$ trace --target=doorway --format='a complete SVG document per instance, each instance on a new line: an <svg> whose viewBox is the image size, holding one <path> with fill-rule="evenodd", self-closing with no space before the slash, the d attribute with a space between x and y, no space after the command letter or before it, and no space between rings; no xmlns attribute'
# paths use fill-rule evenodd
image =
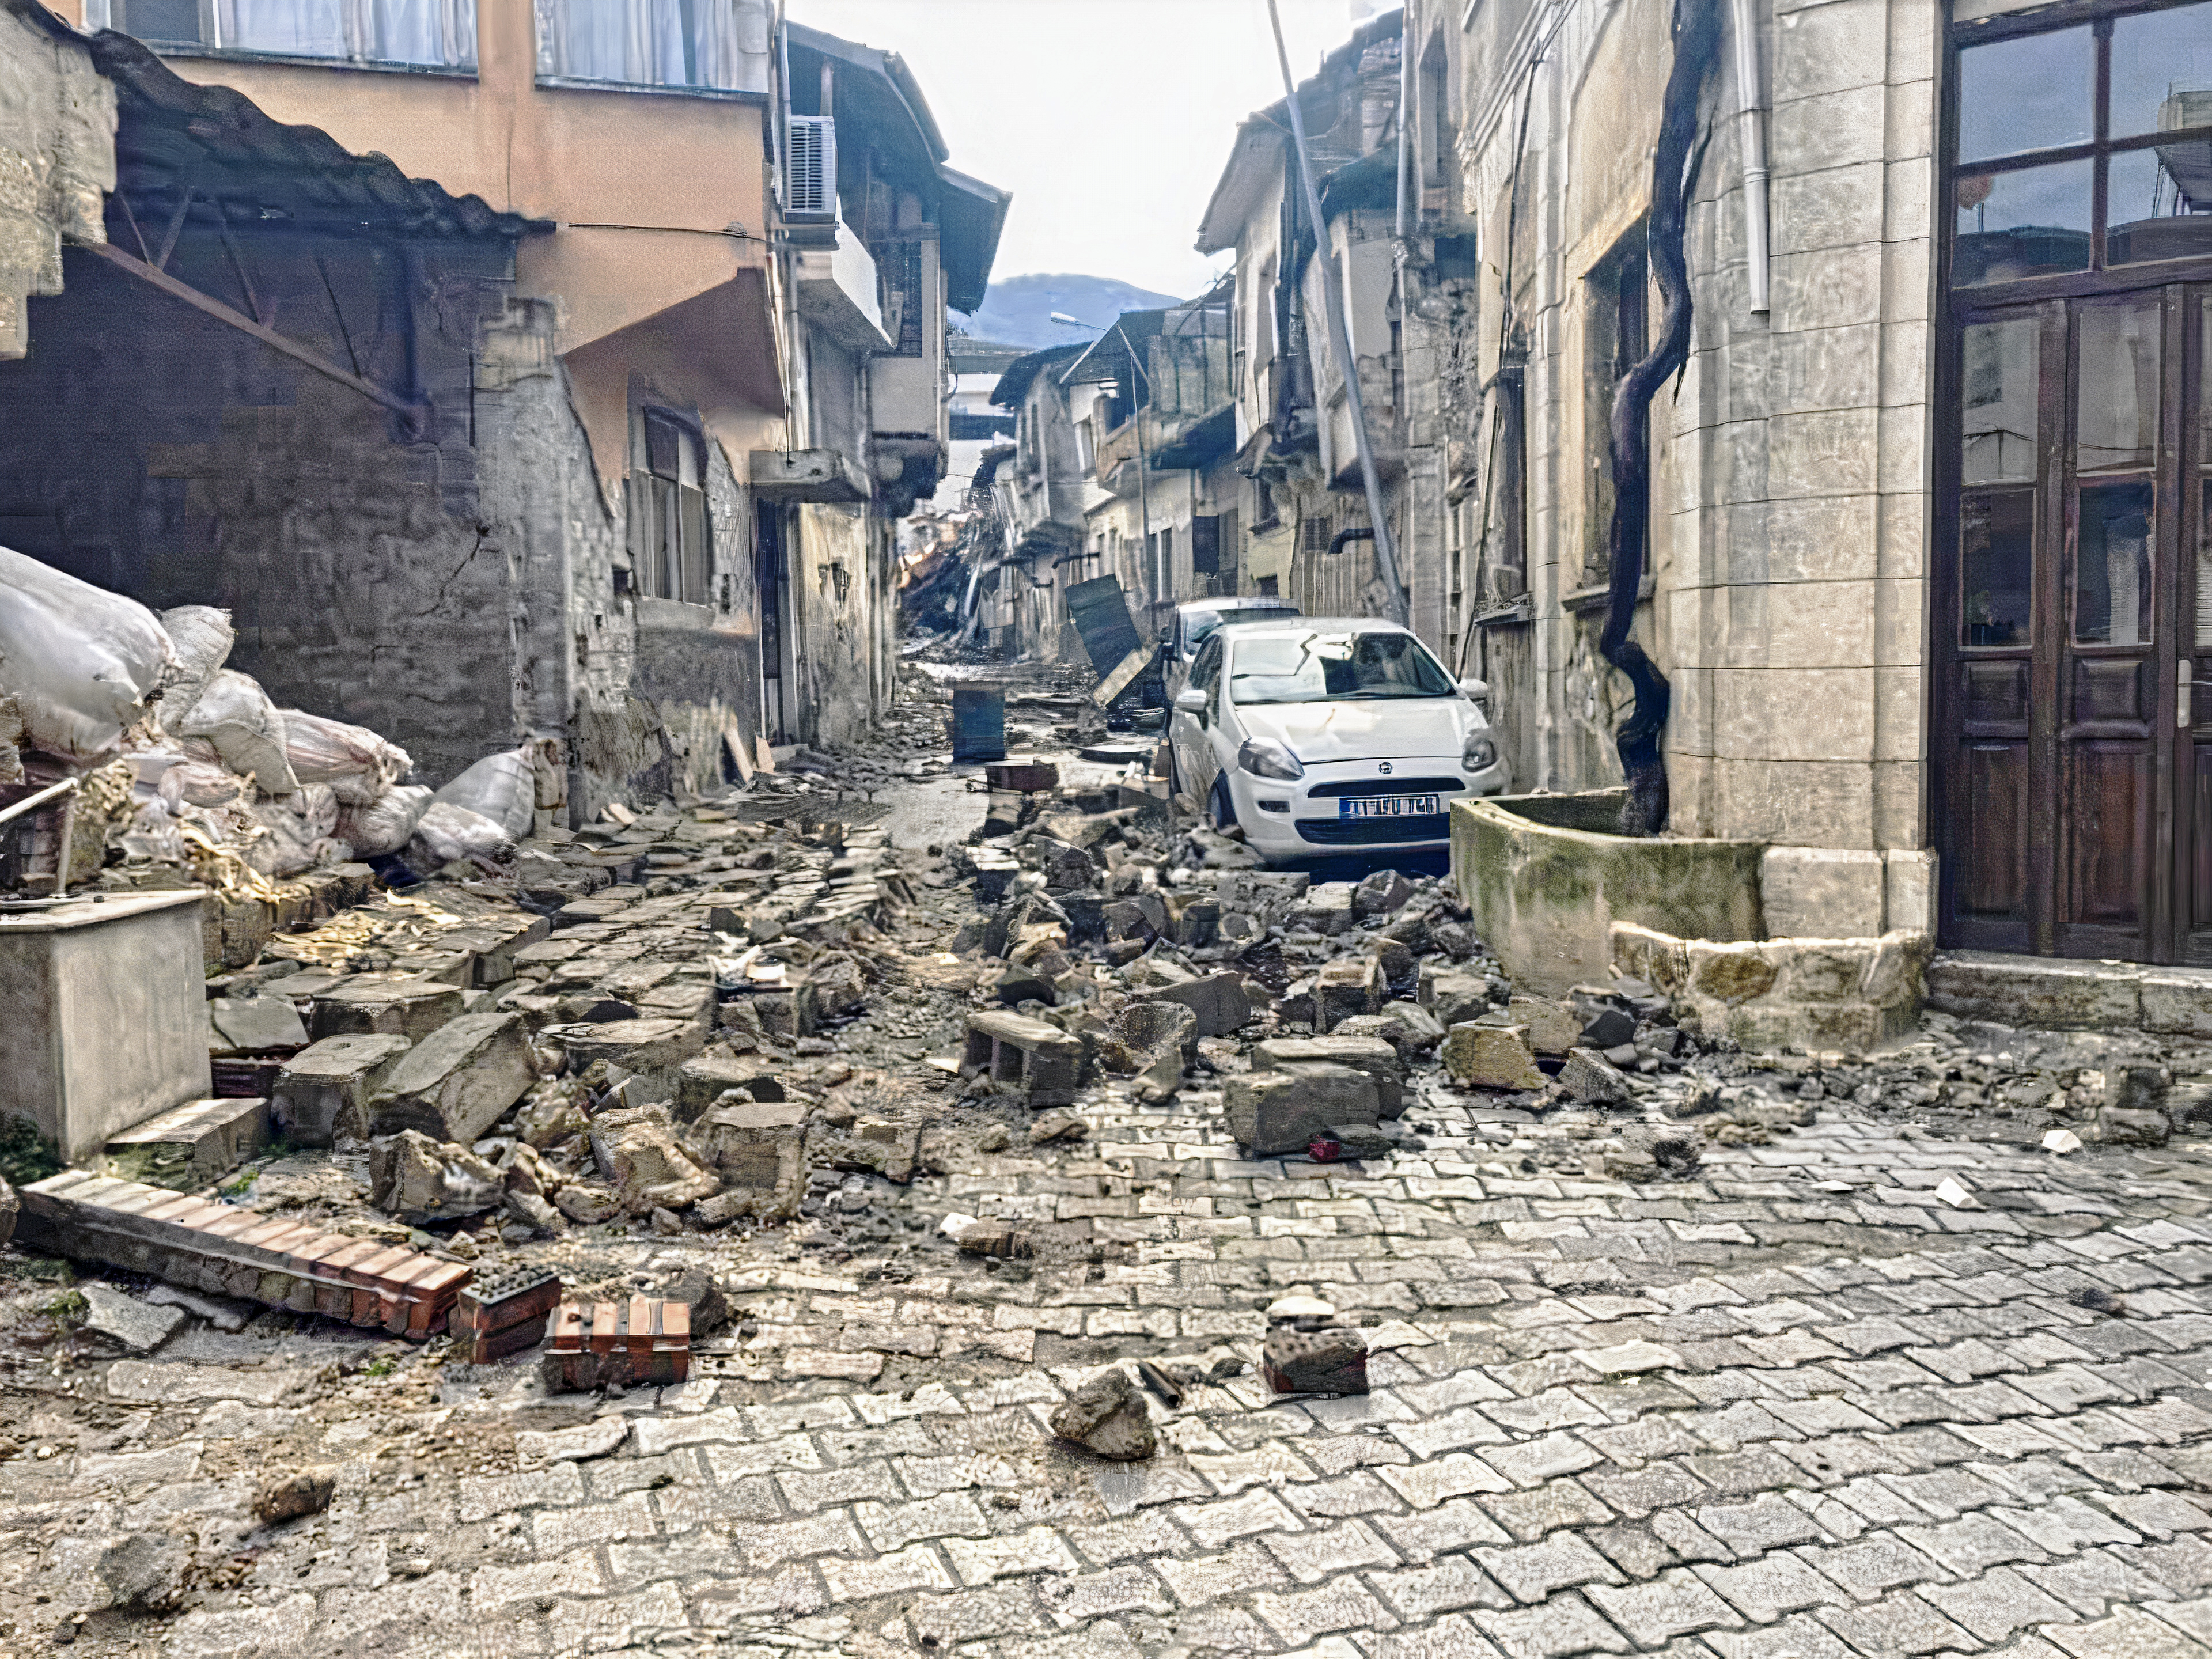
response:
<svg viewBox="0 0 2212 1659"><path fill-rule="evenodd" d="M787 652L789 592L785 509L771 501L756 501L756 586L760 612L759 635L762 662L762 732L773 748L793 743Z"/></svg>

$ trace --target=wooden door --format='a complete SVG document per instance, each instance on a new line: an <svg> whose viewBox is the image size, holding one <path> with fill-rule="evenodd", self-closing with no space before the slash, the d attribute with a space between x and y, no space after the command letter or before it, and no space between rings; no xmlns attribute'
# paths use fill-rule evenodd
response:
<svg viewBox="0 0 2212 1659"><path fill-rule="evenodd" d="M1968 313L1954 335L1951 378L1958 398L1957 506L1934 617L1938 635L1937 733L1944 769L1945 933L1949 943L1975 948L2156 962L2212 960L2212 609L2206 522L2212 464L2203 398L2207 289L2176 285Z"/></svg>

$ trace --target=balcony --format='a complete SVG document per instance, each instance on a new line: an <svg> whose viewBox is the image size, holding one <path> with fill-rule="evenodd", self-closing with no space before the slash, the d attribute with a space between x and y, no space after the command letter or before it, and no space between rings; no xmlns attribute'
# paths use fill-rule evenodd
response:
<svg viewBox="0 0 2212 1659"><path fill-rule="evenodd" d="M798 252L794 264L797 302L801 316L821 329L840 344L854 352L878 352L890 350L892 343L884 326L878 269L872 257L849 228L840 223L833 227L834 246L805 247Z"/></svg>

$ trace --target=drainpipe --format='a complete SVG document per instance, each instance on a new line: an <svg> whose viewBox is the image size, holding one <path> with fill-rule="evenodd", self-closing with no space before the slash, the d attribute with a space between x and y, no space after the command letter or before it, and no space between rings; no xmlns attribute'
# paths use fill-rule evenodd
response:
<svg viewBox="0 0 2212 1659"><path fill-rule="evenodd" d="M1769 174L1761 100L1761 77L1753 0L1730 0L1735 76L1739 87L1740 106L1737 119L1741 156L1747 277L1751 312L1763 314L1770 310Z"/></svg>
<svg viewBox="0 0 2212 1659"><path fill-rule="evenodd" d="M1401 248L1409 235L1408 216L1411 172L1414 164L1409 135L1412 113L1412 7L1407 6L1401 41L1401 67L1398 114L1398 146L1395 235Z"/></svg>

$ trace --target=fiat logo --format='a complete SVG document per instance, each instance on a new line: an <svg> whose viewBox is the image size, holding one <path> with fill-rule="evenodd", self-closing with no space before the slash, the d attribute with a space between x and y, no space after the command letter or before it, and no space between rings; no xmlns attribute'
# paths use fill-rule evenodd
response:
<svg viewBox="0 0 2212 1659"><path fill-rule="evenodd" d="M1391 774L1393 770L1392 764L1388 762L1379 763L1378 769L1381 774L1387 775Z"/></svg>

